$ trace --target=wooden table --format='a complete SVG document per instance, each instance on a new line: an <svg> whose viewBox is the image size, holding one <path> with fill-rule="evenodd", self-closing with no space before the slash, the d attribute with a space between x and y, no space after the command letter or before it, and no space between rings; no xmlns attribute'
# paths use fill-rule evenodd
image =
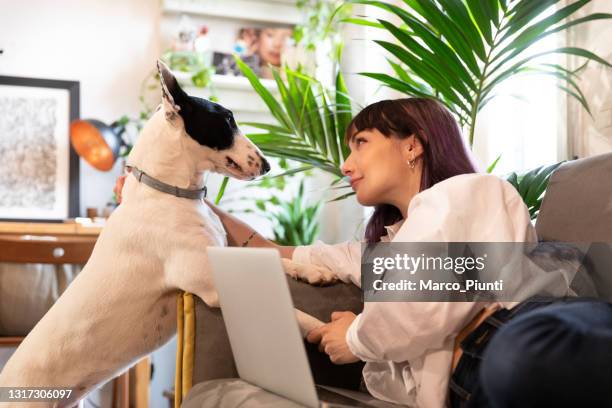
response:
<svg viewBox="0 0 612 408"><path fill-rule="evenodd" d="M102 228L98 226L88 226L68 221L63 223L42 223L0 222L0 262L25 263L70 264L84 265L89 258ZM127 392L122 393L122 400L118 406L142 408L148 407L150 379L150 362L147 356L130 369L133 375L124 374L120 378L121 387ZM21 337L0 337L0 346L16 346L24 339ZM128 392L130 388L135 392Z"/></svg>
<svg viewBox="0 0 612 408"><path fill-rule="evenodd" d="M68 264L85 264L89 258L101 229L100 227L87 227L73 222L69 223L36 223L0 222L0 262Z"/></svg>

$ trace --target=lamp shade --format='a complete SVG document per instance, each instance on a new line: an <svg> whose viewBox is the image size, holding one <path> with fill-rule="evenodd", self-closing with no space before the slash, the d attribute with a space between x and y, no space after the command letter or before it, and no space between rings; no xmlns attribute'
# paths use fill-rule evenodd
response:
<svg viewBox="0 0 612 408"><path fill-rule="evenodd" d="M120 149L123 144L122 135L124 127L115 123L109 126L98 120L94 119L81 120L73 121L70 126L70 135L71 143L77 154L95 168L101 171L110 171L114 163L119 156Z"/></svg>

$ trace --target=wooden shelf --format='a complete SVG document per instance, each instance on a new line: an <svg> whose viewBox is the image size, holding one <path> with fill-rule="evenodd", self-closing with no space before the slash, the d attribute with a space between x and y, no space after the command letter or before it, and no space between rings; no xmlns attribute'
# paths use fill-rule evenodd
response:
<svg viewBox="0 0 612 408"><path fill-rule="evenodd" d="M219 103L240 116L243 121L269 121L271 117L269 110L261 98L252 87L247 78L243 77L224 75L213 75L212 79L212 83L214 90L214 95L219 98ZM173 72L185 92L190 95L203 98L209 98L212 92L210 88L203 88L195 87L191 80L192 73L184 72ZM262 84L274 95L278 95L278 90L275 81L268 79L261 79Z"/></svg>
<svg viewBox="0 0 612 408"><path fill-rule="evenodd" d="M220 75L214 74L212 77L212 83L215 89L220 90L225 90L242 91L257 94L246 77L227 75ZM176 78L182 86L190 88L196 88L191 79L194 73L188 72L172 71ZM266 88L274 93L277 92L277 87L275 81L271 79L260 79L261 82Z"/></svg>
<svg viewBox="0 0 612 408"><path fill-rule="evenodd" d="M264 23L270 23L278 25L294 25L302 22L302 16L300 12L296 7L294 1L288 0L186 0L164 0L163 5L163 11L169 13L184 14L190 14L225 18L235 20L245 20Z"/></svg>

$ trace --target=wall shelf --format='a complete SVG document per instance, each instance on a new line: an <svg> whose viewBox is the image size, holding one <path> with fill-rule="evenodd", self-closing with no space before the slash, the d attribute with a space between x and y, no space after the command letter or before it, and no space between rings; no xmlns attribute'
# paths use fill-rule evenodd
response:
<svg viewBox="0 0 612 408"><path fill-rule="evenodd" d="M226 18L234 20L245 20L263 23L268 23L279 25L294 25L302 22L302 15L296 7L294 0L185 0L164 0L163 5L163 11L167 13L186 14Z"/></svg>
<svg viewBox="0 0 612 408"><path fill-rule="evenodd" d="M246 77L229 75L220 75L214 74L212 77L212 83L216 89L223 89L240 90L255 93L250 83ZM185 72L173 71L173 73L181 85L193 87L193 84L191 80L193 73ZM275 81L271 79L266 79L260 78L261 83L269 90L275 92L277 89Z"/></svg>
<svg viewBox="0 0 612 408"><path fill-rule="evenodd" d="M268 108L255 91L245 77L238 77L223 75L213 75L212 80L214 89L214 93L218 98L221 105L233 111L238 122L247 122L251 121L271 123L275 122L269 112ZM205 98L209 98L211 94L211 89L195 87L191 80L192 74L187 72L175 72L173 73L186 93L193 96ZM267 79L261 79L262 84L275 95L279 94L274 80Z"/></svg>

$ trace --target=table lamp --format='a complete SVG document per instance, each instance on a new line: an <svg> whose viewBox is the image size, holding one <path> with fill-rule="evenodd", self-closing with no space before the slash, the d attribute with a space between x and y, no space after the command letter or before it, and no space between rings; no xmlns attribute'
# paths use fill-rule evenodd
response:
<svg viewBox="0 0 612 408"><path fill-rule="evenodd" d="M77 154L93 167L101 171L110 171L118 157L122 146L128 146L123 139L123 135L125 131L125 125L118 122L107 125L100 121L95 119L84 119L73 121L70 126L70 137L71 143Z"/></svg>

